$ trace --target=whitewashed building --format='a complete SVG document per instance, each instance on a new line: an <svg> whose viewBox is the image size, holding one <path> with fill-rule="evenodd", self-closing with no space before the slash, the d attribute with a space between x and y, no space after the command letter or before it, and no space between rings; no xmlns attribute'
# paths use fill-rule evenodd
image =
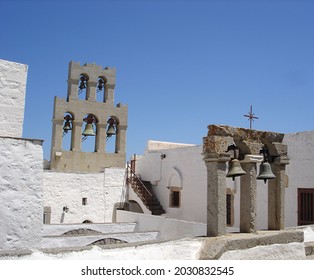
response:
<svg viewBox="0 0 314 280"><path fill-rule="evenodd" d="M176 143L172 143L157 141L149 141L143 155L141 156L136 156L135 172L142 180L151 182L152 186L152 190L159 200L165 212L163 216L190 221L202 223L206 223L207 207L207 173L205 164L203 158L203 149L202 145L191 145ZM283 141L288 147L288 155L291 163L287 165L286 169L289 180L285 193L285 227L291 227L304 224L314 224L314 187L313 183L314 179L313 167L311 163L314 156L314 131L307 131L298 133L285 135ZM227 225L235 230L239 230L240 212L240 178L235 178L234 182L231 178L227 178ZM257 229L267 229L267 186L262 180L257 182L257 195L256 199L257 207L256 215L257 219ZM132 194L131 199L131 205L138 202ZM145 206L141 205L144 214L147 210Z"/></svg>
<svg viewBox="0 0 314 280"><path fill-rule="evenodd" d="M4 60L0 60L0 96L1 100L0 111L1 120L0 125L0 213L1 220L0 235L0 250L8 250L38 248L42 239L43 187L42 181L43 173L43 159L42 140L30 139L26 139L22 138L22 130L23 126L27 73L28 69L27 65Z"/></svg>

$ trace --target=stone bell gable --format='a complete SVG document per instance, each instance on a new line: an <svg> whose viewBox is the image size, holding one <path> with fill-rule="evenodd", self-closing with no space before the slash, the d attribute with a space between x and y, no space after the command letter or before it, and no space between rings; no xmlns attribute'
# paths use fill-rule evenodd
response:
<svg viewBox="0 0 314 280"><path fill-rule="evenodd" d="M246 174L241 176L240 211L240 232L254 232L256 229L256 166L260 152L263 147L267 147L269 161L276 179L268 181L268 229L274 229L279 230L284 228L285 189L288 185L288 179L286 173L286 165L290 163L287 151L287 145L282 143L284 135L279 133L262 131L218 125L208 125L208 135L203 138L203 155L207 170L207 234L210 236L218 236L226 233L226 173L227 163L231 158L231 154L227 151L229 145L234 144L239 150L239 159Z"/></svg>
<svg viewBox="0 0 314 280"><path fill-rule="evenodd" d="M106 68L93 64L87 64L81 65L78 63L70 62L68 76L68 90L66 98L61 98L55 97L54 104L51 156L51 170L57 171L74 172L98 172L102 171L107 167L124 167L126 158L126 135L128 111L128 106L120 104L114 105L114 91L116 80L116 69L107 67ZM88 137L95 139L93 152L86 152L82 150L82 142ZM64 150L62 146L64 134L70 134L70 150ZM114 152L106 152L106 145L109 138L111 142L114 142Z"/></svg>

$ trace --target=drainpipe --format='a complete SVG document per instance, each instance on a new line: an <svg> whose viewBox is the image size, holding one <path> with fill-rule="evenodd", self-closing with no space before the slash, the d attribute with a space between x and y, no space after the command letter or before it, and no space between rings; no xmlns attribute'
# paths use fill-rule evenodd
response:
<svg viewBox="0 0 314 280"><path fill-rule="evenodd" d="M152 182L151 183L156 186L158 185L158 184L162 179L162 169L163 171L162 165L162 161L166 158L166 154L161 152L160 155L160 160L161 158L160 165L160 177L159 179Z"/></svg>

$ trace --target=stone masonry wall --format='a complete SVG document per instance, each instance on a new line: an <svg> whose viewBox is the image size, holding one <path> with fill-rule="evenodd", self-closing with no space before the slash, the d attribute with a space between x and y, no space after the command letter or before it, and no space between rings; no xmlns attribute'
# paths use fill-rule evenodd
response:
<svg viewBox="0 0 314 280"><path fill-rule="evenodd" d="M25 97L27 72L28 68L27 65L21 64L0 59L0 97L1 101L0 108L0 136L22 137L24 114Z"/></svg>

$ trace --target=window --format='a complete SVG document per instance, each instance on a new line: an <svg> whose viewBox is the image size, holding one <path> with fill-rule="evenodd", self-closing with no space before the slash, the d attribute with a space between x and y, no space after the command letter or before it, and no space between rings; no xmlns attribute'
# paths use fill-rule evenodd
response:
<svg viewBox="0 0 314 280"><path fill-rule="evenodd" d="M44 207L43 220L43 224L50 224L51 218L51 207Z"/></svg>
<svg viewBox="0 0 314 280"><path fill-rule="evenodd" d="M171 207L178 208L180 207L181 193L180 188L178 187L170 187L170 196L169 203L170 201L169 206Z"/></svg>
<svg viewBox="0 0 314 280"><path fill-rule="evenodd" d="M232 226L234 222L234 196L230 189L227 189L226 200L226 222L227 226Z"/></svg>
<svg viewBox="0 0 314 280"><path fill-rule="evenodd" d="M298 226L312 224L314 223L314 189L300 188L298 190Z"/></svg>
<svg viewBox="0 0 314 280"><path fill-rule="evenodd" d="M82 205L87 205L87 198L82 198Z"/></svg>

